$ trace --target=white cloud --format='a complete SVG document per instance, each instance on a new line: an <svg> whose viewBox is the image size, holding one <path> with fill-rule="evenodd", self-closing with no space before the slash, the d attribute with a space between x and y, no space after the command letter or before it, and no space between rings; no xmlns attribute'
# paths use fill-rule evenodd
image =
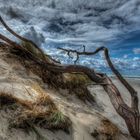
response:
<svg viewBox="0 0 140 140"><path fill-rule="evenodd" d="M127 56L126 54L122 57L126 59L127 57L128 59L128 54Z"/></svg>
<svg viewBox="0 0 140 140"><path fill-rule="evenodd" d="M140 54L140 48L137 48L133 49L133 52L136 54Z"/></svg>
<svg viewBox="0 0 140 140"><path fill-rule="evenodd" d="M133 60L136 61L140 61L140 58L138 57L134 57Z"/></svg>

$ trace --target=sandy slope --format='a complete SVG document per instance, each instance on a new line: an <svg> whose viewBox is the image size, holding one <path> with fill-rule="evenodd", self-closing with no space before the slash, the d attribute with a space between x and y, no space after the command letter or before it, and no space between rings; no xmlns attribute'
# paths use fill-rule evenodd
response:
<svg viewBox="0 0 140 140"><path fill-rule="evenodd" d="M50 95L52 99L56 104L60 110L70 118L72 122L72 129L70 134L66 134L65 132L61 131L56 131L52 132L48 130L37 128L43 136L44 136L49 140L107 140L110 136L114 140L130 140L132 139L127 130L124 122L115 111L111 104L109 99L107 95L100 86L89 87L89 89L93 95L94 95L98 105L93 106L82 102L73 95L67 95L67 91L63 90L57 91L47 88L47 84L46 86L39 77L28 71L21 65L19 61L13 58L8 58L6 53L2 50L0 50L0 91L14 95L16 97L25 101L35 101L38 97L39 94L37 90L34 89L34 85L37 84L43 87L45 92ZM23 131L19 129L15 129L9 130L8 125L7 113L0 109L0 140L37 140L36 135L32 131L28 134ZM126 91L122 87L118 81L114 80L118 87L122 92L125 101L129 102L129 97ZM139 92L140 90L140 80L131 79L130 82ZM101 133L96 136L96 131L98 131ZM108 119L111 121L109 123ZM110 123L113 122L114 124ZM90 135L93 134L94 136ZM105 122L105 124L102 123Z"/></svg>
<svg viewBox="0 0 140 140"><path fill-rule="evenodd" d="M93 86L88 89L92 92L92 94L96 95L95 96L98 103L99 102L100 105L101 103L104 109L103 115L110 119L111 119L111 121L115 123L122 131L122 132L127 133L128 133L128 129L127 131L126 125L124 121L116 112L112 105L108 96L105 92L102 87L98 86L94 86L93 88ZM118 88L121 93L122 96L125 102L129 105L131 104L131 97L126 88L124 88L124 87L116 78L112 78L113 80L113 81ZM133 86L138 93L139 98L140 100L140 79L132 78L134 79L130 78L126 78L129 83ZM139 103L139 107L140 109L140 105Z"/></svg>

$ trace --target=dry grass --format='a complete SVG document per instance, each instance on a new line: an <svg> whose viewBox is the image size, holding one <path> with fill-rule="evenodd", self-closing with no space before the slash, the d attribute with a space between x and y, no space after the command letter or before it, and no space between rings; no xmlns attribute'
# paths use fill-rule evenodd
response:
<svg viewBox="0 0 140 140"><path fill-rule="evenodd" d="M44 58L41 53L42 52L38 52L40 51L34 47L30 42L26 42L22 41L21 43L21 47L22 46L28 50L30 52L37 57L41 59L45 59ZM44 54L45 58L46 56L46 61L50 62L49 57L48 56Z"/></svg>
<svg viewBox="0 0 140 140"><path fill-rule="evenodd" d="M95 101L94 96L92 96L87 88L87 84L91 83L91 81L86 75L82 74L71 74L67 73L65 74L64 75L64 79L63 77L64 81L63 79L64 83L64 87L66 87L69 91L70 94L74 94L81 100L85 102L87 102L87 101L94 105L95 105L96 102Z"/></svg>
<svg viewBox="0 0 140 140"><path fill-rule="evenodd" d="M115 136L119 131L119 130L113 123L108 120L102 120L101 125L99 128L100 133L107 135Z"/></svg>
<svg viewBox="0 0 140 140"><path fill-rule="evenodd" d="M82 74L72 74L66 73L65 75L64 73L65 80L66 82L70 82L76 85L79 84L77 85L82 85L93 82L87 77L89 76Z"/></svg>
<svg viewBox="0 0 140 140"><path fill-rule="evenodd" d="M100 126L95 130L94 131L91 135L95 138L97 139L110 140L116 140L117 135L119 134L119 130L113 123L106 119L103 119L101 122Z"/></svg>
<svg viewBox="0 0 140 140"><path fill-rule="evenodd" d="M23 110L23 112L17 117L16 118L14 122L13 120L12 126L15 127L26 129L28 129L30 123L30 125L33 125L38 126L38 127L46 129L55 130L61 129L65 131L69 131L69 126L71 125L69 119L67 117L57 110L53 110L45 109L41 107L36 107L34 108L32 109L34 110Z"/></svg>
<svg viewBox="0 0 140 140"><path fill-rule="evenodd" d="M35 105L36 105L39 106L37 105L42 106L40 105L44 106L48 106L56 110L57 109L54 103L50 97L37 83L33 83L31 86L33 90L34 89L38 94L38 97L34 104Z"/></svg>
<svg viewBox="0 0 140 140"><path fill-rule="evenodd" d="M8 106L10 107L11 106L14 104L21 105L24 107L28 108L32 108L32 102L26 101L25 103L25 101L18 98L17 98L11 94L6 93L2 92L0 94L0 107L2 108Z"/></svg>
<svg viewBox="0 0 140 140"><path fill-rule="evenodd" d="M27 102L20 100L12 95L13 94L1 93L0 94L0 105L1 109L5 109L10 111L8 112L10 112L8 116L9 122L9 128L21 128L25 130L30 129L31 126L36 126L41 128L54 130L59 129L66 130L64 131L69 131L69 127L71 124L70 120L64 115L59 111L49 96L42 93L40 93L40 95L37 101L35 102Z"/></svg>

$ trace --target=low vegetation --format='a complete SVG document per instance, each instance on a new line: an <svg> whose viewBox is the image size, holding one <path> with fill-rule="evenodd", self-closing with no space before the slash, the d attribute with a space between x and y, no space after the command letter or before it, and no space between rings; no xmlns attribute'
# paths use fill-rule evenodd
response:
<svg viewBox="0 0 140 140"><path fill-rule="evenodd" d="M58 110L56 106L48 95L43 95L41 92L40 96L37 101L33 102L26 101L19 99L15 97L11 94L5 93L0 93L0 109L8 112L9 128L10 129L14 128L18 128L22 129L26 131L32 131L34 130L36 134L37 132L37 127L44 129L56 130L61 129L67 132L69 132L69 129L71 125L71 123L68 117L67 117L62 113Z"/></svg>
<svg viewBox="0 0 140 140"><path fill-rule="evenodd" d="M119 129L117 128L115 124L114 124L108 120L107 119L103 119L100 124L98 128L94 130L95 131L90 134L96 139L113 140L116 140L119 133Z"/></svg>

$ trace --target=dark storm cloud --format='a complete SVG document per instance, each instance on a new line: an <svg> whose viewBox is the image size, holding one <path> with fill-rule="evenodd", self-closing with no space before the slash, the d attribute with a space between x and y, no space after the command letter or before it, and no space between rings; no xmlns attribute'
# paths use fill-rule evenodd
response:
<svg viewBox="0 0 140 140"><path fill-rule="evenodd" d="M44 27L45 31L50 31L65 34L69 34L70 36L75 35L80 38L85 38L89 40L96 41L106 41L114 39L122 33L129 32L133 30L137 30L138 26L140 23L140 0L46 0L39 0L41 1L35 0L25 1L13 0L12 2L9 0L0 0L1 5L0 6L1 12L8 15L12 18L16 18L24 22L28 22L31 24L36 24L36 19L44 23ZM16 4L16 8L14 8L15 6Z"/></svg>

